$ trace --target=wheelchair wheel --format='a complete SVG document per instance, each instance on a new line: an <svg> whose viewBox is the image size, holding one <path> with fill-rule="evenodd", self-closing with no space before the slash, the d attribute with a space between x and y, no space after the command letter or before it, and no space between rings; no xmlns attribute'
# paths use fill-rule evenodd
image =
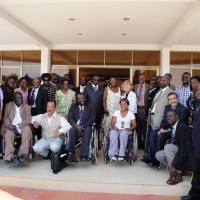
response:
<svg viewBox="0 0 200 200"><path fill-rule="evenodd" d="M104 157L104 163L107 164L108 162L106 154Z"/></svg>
<svg viewBox="0 0 200 200"><path fill-rule="evenodd" d="M94 153L97 157L98 159L98 140L97 131L95 128L94 133L94 149L95 149Z"/></svg>
<svg viewBox="0 0 200 200"><path fill-rule="evenodd" d="M133 161L135 162L137 160L138 156L138 146L137 135L136 131L134 131L133 142Z"/></svg>
<svg viewBox="0 0 200 200"><path fill-rule="evenodd" d="M97 156L94 154L92 154L91 159L92 164L95 165L97 164Z"/></svg>

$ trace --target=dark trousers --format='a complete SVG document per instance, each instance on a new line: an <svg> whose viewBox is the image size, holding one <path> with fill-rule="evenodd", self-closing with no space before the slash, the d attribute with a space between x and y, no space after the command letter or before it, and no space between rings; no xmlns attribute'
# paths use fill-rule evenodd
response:
<svg viewBox="0 0 200 200"><path fill-rule="evenodd" d="M155 159L155 154L159 151L164 149L164 146L167 140L170 139L171 135L171 132L163 133L158 135L158 131L160 130L153 130L155 131L151 131L148 137L148 142L146 158L152 161Z"/></svg>
<svg viewBox="0 0 200 200"><path fill-rule="evenodd" d="M40 127L36 129L35 127L34 130L34 137L36 135L38 140L42 139L41 138L42 133L41 128L41 126L38 126ZM33 108L32 106L31 111L32 116L36 116L37 115L36 112L36 108Z"/></svg>
<svg viewBox="0 0 200 200"><path fill-rule="evenodd" d="M193 178L191 183L192 185L191 191L190 189L189 193L190 195L195 197L199 197L200 200L200 157L196 157L194 154L194 153L193 149L192 151L189 151L189 157L193 173Z"/></svg>
<svg viewBox="0 0 200 200"><path fill-rule="evenodd" d="M82 144L81 148L80 153L79 155L81 156L88 157L89 149L90 140L92 131L92 128L90 127L86 127L82 133ZM76 141L77 141L79 137L78 132L75 126L72 126L71 130L70 128L69 137L69 147L68 145L69 152L73 152L75 155L75 149Z"/></svg>
<svg viewBox="0 0 200 200"><path fill-rule="evenodd" d="M138 146L143 146L144 148L145 144L146 138L147 125L145 112L145 108L143 108L137 107L137 128L138 142Z"/></svg>

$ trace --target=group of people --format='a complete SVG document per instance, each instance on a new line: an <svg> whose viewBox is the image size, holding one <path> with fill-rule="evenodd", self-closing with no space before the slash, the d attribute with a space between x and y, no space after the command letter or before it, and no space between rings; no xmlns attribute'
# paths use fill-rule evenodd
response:
<svg viewBox="0 0 200 200"><path fill-rule="evenodd" d="M163 77L152 75L149 81L145 81L145 74L140 74L138 78L138 83L133 86L130 80L125 80L122 85L118 87L116 77L105 77L106 84L102 86L99 85L100 77L95 74L89 82L85 77L80 77L80 84L78 88L71 84L69 74L64 75L59 86L57 74L44 73L39 77L33 79L32 84L33 88L28 88L28 81L25 77L19 78L19 88L14 78L10 76L4 85L0 85L0 116L1 134L6 136L6 140L4 160L8 163L16 165L20 162L25 162L29 152L29 143L33 133L37 137L37 141L33 147L34 151L42 155L45 159L49 159L52 153L59 152L64 142L64 135L69 132L68 157L69 162L75 160L75 147L77 139L81 134L82 140L82 144L79 156L81 160L87 160L92 127L94 123L98 134L98 148L101 149L100 134L101 126L105 134L109 134L110 138L110 144L108 152L110 160L124 160L128 137L136 129L138 137L138 148L144 150L145 154L141 161L150 166L160 167L162 163L168 166L170 170L170 177L167 181L167 184L172 185L179 183L183 180L182 177L187 171L193 171L192 188L187 196L180 198L183 200L200 198L200 137L198 126L200 122L200 111L199 107L200 103L200 78L197 76L191 77L189 72L182 73L182 85L176 88L172 83L172 74L166 73ZM16 135L21 135L21 145L17 154L14 150L14 140ZM120 141L120 145L118 149L118 141Z"/></svg>

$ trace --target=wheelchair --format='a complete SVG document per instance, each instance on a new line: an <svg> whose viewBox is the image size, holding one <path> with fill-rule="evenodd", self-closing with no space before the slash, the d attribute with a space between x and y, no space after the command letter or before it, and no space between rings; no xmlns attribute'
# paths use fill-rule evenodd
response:
<svg viewBox="0 0 200 200"><path fill-rule="evenodd" d="M27 159L27 163L33 162L34 160L35 153L33 149L33 147L35 142L34 133L33 135L34 131L34 130L31 124L30 127L32 132L32 136L29 144L29 153ZM21 143L21 136L20 134L16 134L14 144L14 153L12 154L17 155L18 155L18 153ZM6 137L6 133L5 131L3 135L0 135L1 148L2 156L6 155L5 154L5 147ZM6 161L5 164L8 164Z"/></svg>
<svg viewBox="0 0 200 200"><path fill-rule="evenodd" d="M88 160L89 161L94 165L96 165L98 160L98 138L97 131L95 127L95 124L93 124L92 127L92 133L91 135L89 147ZM80 134L80 137L79 137L75 146L76 147L80 146L82 143L82 138ZM68 149L69 137L69 133L68 131L65 143L66 149ZM79 162L75 160L75 163ZM68 164L69 165L70 161ZM68 155L68 152L67 153Z"/></svg>
<svg viewBox="0 0 200 200"><path fill-rule="evenodd" d="M126 149L124 161L127 161L132 166L135 161L137 160L138 156L138 147L137 134L135 129L132 134L128 136L127 151ZM110 142L110 138L109 134L104 134L103 137L103 149L104 159L104 163L107 164L108 162L109 161L113 161L109 159L108 153ZM119 144L120 146L120 142L119 140Z"/></svg>

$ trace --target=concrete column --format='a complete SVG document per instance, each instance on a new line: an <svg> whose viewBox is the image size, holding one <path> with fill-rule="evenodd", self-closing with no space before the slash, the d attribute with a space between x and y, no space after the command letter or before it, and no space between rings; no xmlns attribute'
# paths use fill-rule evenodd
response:
<svg viewBox="0 0 200 200"><path fill-rule="evenodd" d="M161 53L160 57L161 55L160 62L161 70L160 74L161 76L165 74L166 73L170 73L170 49L168 48L163 48L162 50L161 48Z"/></svg>
<svg viewBox="0 0 200 200"><path fill-rule="evenodd" d="M41 48L41 74L44 73L50 73L50 59L51 61L50 56L50 49L48 48Z"/></svg>

